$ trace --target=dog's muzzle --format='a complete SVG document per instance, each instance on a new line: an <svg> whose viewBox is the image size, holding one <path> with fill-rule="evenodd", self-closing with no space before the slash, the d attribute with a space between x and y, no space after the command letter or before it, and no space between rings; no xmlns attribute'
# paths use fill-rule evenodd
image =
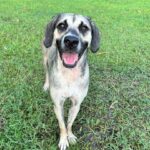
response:
<svg viewBox="0 0 150 150"><path fill-rule="evenodd" d="M78 56L77 49L79 43L79 39L77 37L73 36L66 36L64 39L64 43L65 49L64 47L65 51L63 51L62 55L63 65L68 68L72 68L75 67L77 62L79 58Z"/></svg>
<svg viewBox="0 0 150 150"><path fill-rule="evenodd" d="M60 40L57 40L56 42L59 52L60 56L64 66L67 68L74 68L79 60L84 51L85 48L86 50L87 44L85 43L86 44L80 43L78 36L68 35L66 36ZM82 46L79 46L80 45ZM82 48L79 48L80 47Z"/></svg>

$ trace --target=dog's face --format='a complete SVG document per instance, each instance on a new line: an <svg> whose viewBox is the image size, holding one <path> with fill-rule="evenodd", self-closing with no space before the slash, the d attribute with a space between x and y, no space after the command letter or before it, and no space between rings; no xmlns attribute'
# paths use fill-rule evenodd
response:
<svg viewBox="0 0 150 150"><path fill-rule="evenodd" d="M64 66L68 68L72 68L75 67L79 60L88 48L91 46L91 48L92 52L96 52L98 50L99 46L99 42L100 38L99 37L99 33L98 29L93 22L92 22L86 17L80 15L70 14L61 14L55 17L54 17L52 21L48 24L46 31L45 37L44 44L46 48L50 47L53 44L55 44L58 50L59 54L60 57Z"/></svg>

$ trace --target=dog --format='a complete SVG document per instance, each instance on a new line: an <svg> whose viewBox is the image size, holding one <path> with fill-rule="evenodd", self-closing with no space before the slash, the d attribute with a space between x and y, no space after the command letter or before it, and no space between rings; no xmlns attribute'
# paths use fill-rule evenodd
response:
<svg viewBox="0 0 150 150"><path fill-rule="evenodd" d="M89 81L89 68L87 60L87 54L89 48L94 54L99 49L100 41L100 34L99 30L95 24L90 18L77 14L67 13L63 13L59 14L52 18L51 22L47 25L44 39L42 43L44 59L44 65L46 73L46 77L44 86L44 90L50 90L50 95L52 100L54 104L54 111L58 120L60 131L60 138L58 146L59 146L60 150L66 150L67 147L69 147L69 143L75 145L77 137L73 134L72 130L72 126L75 119L79 111L82 102L86 96L88 91ZM72 105L69 111L67 125L65 125L64 117L63 112L63 106L66 99L68 100L68 97L72 101Z"/></svg>

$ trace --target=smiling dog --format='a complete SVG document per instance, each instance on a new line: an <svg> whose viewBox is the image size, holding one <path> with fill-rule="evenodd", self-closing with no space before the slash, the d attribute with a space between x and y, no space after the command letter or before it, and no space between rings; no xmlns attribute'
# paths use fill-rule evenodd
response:
<svg viewBox="0 0 150 150"><path fill-rule="evenodd" d="M72 132L72 126L75 119L79 111L82 102L87 94L89 82L89 68L87 60L87 55L88 49L95 53L99 47L100 38L99 31L95 24L87 17L81 15L73 14L66 13L68 14L60 14L54 17L50 23L47 26L43 43L44 63L45 68L46 72L46 78L44 86L44 90L50 89L50 94L54 104L54 110L59 123L60 131L60 140L58 145L61 150L66 150L70 143L76 143L76 136ZM63 104L68 97L72 102L72 106L69 111L68 121L67 122L67 126L65 125L63 113Z"/></svg>

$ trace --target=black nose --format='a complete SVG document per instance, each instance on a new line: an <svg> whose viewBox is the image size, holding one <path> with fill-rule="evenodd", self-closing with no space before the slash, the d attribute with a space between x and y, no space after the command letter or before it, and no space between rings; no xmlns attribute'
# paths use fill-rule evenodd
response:
<svg viewBox="0 0 150 150"><path fill-rule="evenodd" d="M64 43L67 48L72 49L77 47L79 42L79 39L77 37L73 36L66 36L64 40Z"/></svg>

